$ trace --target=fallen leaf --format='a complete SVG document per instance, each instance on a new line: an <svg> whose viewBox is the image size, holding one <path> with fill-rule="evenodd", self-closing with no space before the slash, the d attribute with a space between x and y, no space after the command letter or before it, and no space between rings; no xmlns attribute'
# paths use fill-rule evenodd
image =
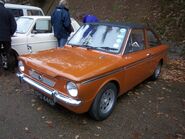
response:
<svg viewBox="0 0 185 139"><path fill-rule="evenodd" d="M101 127L97 126L96 125L97 129L101 130Z"/></svg>
<svg viewBox="0 0 185 139"><path fill-rule="evenodd" d="M26 127L24 129L26 133L30 133L29 129L30 128Z"/></svg>
<svg viewBox="0 0 185 139"><path fill-rule="evenodd" d="M37 101L34 99L32 99L31 102L34 103Z"/></svg>
<svg viewBox="0 0 185 139"><path fill-rule="evenodd" d="M23 130L28 131L29 130L28 127L24 127L26 128Z"/></svg>
<svg viewBox="0 0 185 139"><path fill-rule="evenodd" d="M80 135L76 135L75 138L75 139L79 139Z"/></svg>
<svg viewBox="0 0 185 139"><path fill-rule="evenodd" d="M62 135L59 135L59 138L63 138L64 135L60 134Z"/></svg>
<svg viewBox="0 0 185 139"><path fill-rule="evenodd" d="M159 97L156 99L161 100L159 101L166 99L163 97Z"/></svg>
<svg viewBox="0 0 185 139"><path fill-rule="evenodd" d="M45 116L40 117L43 119L45 119Z"/></svg>
<svg viewBox="0 0 185 139"><path fill-rule="evenodd" d="M151 89L152 87L148 85L146 85L146 87Z"/></svg>
<svg viewBox="0 0 185 139"><path fill-rule="evenodd" d="M42 107L37 107L37 111L41 111L42 109Z"/></svg>
<svg viewBox="0 0 185 139"><path fill-rule="evenodd" d="M86 125L88 123L86 122L88 121L84 120L83 119L82 124Z"/></svg>
<svg viewBox="0 0 185 139"><path fill-rule="evenodd" d="M97 134L94 134L94 136L99 137L101 135Z"/></svg>
<svg viewBox="0 0 185 139"><path fill-rule="evenodd" d="M45 121L45 123L49 126L47 127L51 127L52 129L53 125L53 122L51 121Z"/></svg>

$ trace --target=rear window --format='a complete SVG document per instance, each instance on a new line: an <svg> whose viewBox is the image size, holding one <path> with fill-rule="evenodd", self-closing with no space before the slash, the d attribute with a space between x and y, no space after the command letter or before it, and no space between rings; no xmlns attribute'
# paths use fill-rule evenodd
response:
<svg viewBox="0 0 185 139"><path fill-rule="evenodd" d="M42 16L43 15L41 11L37 10L27 10L28 17L29 16L33 16L37 15L40 16L38 15Z"/></svg>
<svg viewBox="0 0 185 139"><path fill-rule="evenodd" d="M148 43L150 47L154 47L160 44L160 42L153 32L149 30L147 32Z"/></svg>
<svg viewBox="0 0 185 139"><path fill-rule="evenodd" d="M23 10L21 9L14 9L6 8L15 16L13 17L18 17L23 16Z"/></svg>

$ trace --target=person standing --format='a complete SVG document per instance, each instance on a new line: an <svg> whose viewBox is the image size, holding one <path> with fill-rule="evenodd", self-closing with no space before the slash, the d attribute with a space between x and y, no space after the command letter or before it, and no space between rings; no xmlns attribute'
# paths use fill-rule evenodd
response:
<svg viewBox="0 0 185 139"><path fill-rule="evenodd" d="M3 68L8 68L8 65L12 66L10 65L14 64L10 62L12 60L10 59L9 58L9 57L11 49L11 35L12 37L15 32L17 27L17 25L13 15L9 12L9 10L4 7L5 1L6 0L0 0L0 55L2 62ZM4 62L3 59L6 59Z"/></svg>
<svg viewBox="0 0 185 139"><path fill-rule="evenodd" d="M66 45L67 40L70 35L71 31L72 33L72 28L71 24L70 15L68 7L68 3L67 0L60 0L59 4L55 9L51 16L51 23L54 29L54 36L57 38L58 42L58 46L60 47L64 47L65 43Z"/></svg>

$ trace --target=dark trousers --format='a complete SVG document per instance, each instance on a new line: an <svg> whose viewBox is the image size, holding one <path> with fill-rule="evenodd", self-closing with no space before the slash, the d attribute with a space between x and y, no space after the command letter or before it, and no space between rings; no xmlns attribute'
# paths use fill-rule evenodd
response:
<svg viewBox="0 0 185 139"><path fill-rule="evenodd" d="M3 53L7 54L11 49L11 41L0 41L0 54L5 54Z"/></svg>
<svg viewBox="0 0 185 139"><path fill-rule="evenodd" d="M4 67L2 68L7 69L9 69L13 71L13 66L14 66L11 56L10 58L11 54L11 41L0 41L0 68Z"/></svg>

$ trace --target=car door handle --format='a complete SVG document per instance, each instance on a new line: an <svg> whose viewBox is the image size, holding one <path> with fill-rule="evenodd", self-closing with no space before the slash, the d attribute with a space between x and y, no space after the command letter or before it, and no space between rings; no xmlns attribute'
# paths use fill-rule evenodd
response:
<svg viewBox="0 0 185 139"><path fill-rule="evenodd" d="M27 46L28 52L31 53L32 53L32 46L28 45Z"/></svg>
<svg viewBox="0 0 185 139"><path fill-rule="evenodd" d="M146 56L151 56L151 53L147 53Z"/></svg>

